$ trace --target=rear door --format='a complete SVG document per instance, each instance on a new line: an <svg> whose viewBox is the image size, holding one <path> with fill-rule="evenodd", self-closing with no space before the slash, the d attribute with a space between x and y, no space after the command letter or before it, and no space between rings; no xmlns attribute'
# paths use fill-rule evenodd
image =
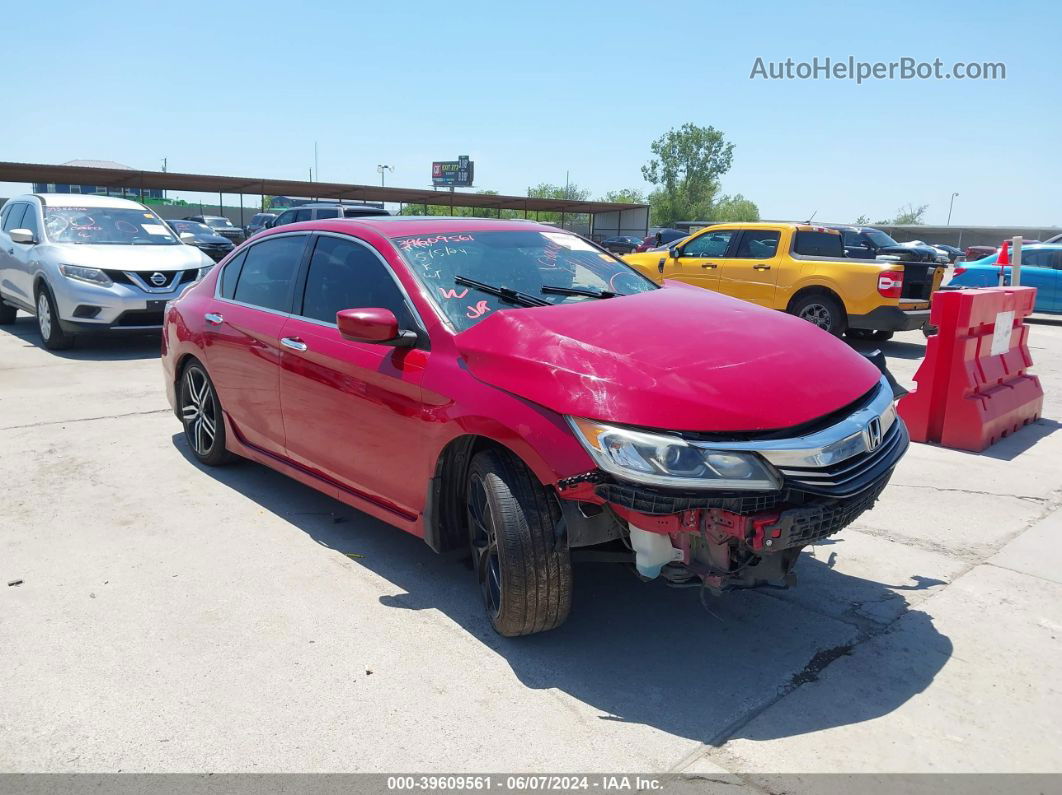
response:
<svg viewBox="0 0 1062 795"><path fill-rule="evenodd" d="M336 312L352 308L386 308L395 313L401 329L422 329L414 309L382 256L369 244L349 236L324 233L317 235L291 319L285 325L280 389L289 458L364 499L411 519L423 502L426 484L409 474L424 471L423 418L421 399L421 379L428 355L427 349L394 347L353 341L342 337L336 326Z"/></svg>
<svg viewBox="0 0 1062 795"><path fill-rule="evenodd" d="M727 257L719 259L719 290L726 294L767 307L773 307L780 263L779 248L780 230L756 229L741 231L736 244L732 246Z"/></svg>
<svg viewBox="0 0 1062 795"><path fill-rule="evenodd" d="M1022 251L1021 284L1037 288L1037 293L1035 307L1036 311L1059 311L1062 298L1059 294L1059 279L1062 273L1058 268L1062 257L1062 251L1042 250Z"/></svg>
<svg viewBox="0 0 1062 795"><path fill-rule="evenodd" d="M225 265L218 282L218 293L210 312L206 313L204 346L208 370L227 414L243 441L275 455L284 455L284 431L279 398L280 341L284 324L290 315L297 277L310 234L298 232L271 236L251 245Z"/></svg>

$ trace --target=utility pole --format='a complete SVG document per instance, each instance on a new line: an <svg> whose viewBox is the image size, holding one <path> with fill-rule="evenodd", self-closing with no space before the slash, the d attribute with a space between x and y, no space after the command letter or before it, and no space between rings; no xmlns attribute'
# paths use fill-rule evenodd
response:
<svg viewBox="0 0 1062 795"><path fill-rule="evenodd" d="M318 174L317 178L319 182L319 174L318 153L318 144L316 140L314 143L314 166L313 173Z"/></svg>
<svg viewBox="0 0 1062 795"><path fill-rule="evenodd" d="M163 156L162 161L162 172L167 174L168 164L168 158ZM167 198L166 190L163 188L163 199Z"/></svg>
<svg viewBox="0 0 1062 795"><path fill-rule="evenodd" d="M950 223L952 215L954 200L959 194L958 192L953 192L950 200L948 217L946 225L950 226Z"/></svg>
<svg viewBox="0 0 1062 795"><path fill-rule="evenodd" d="M393 166L385 164L378 164L377 169L380 175L381 181L381 187L385 187L385 174L388 170L392 172L395 170Z"/></svg>

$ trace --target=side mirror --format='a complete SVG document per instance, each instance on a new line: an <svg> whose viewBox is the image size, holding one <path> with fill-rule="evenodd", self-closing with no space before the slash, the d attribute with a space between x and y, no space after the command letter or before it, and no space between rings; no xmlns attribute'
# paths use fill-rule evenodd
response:
<svg viewBox="0 0 1062 795"><path fill-rule="evenodd" d="M678 246L671 246L669 249L669 254L672 259L678 259L681 255L681 253Z"/></svg>
<svg viewBox="0 0 1062 795"><path fill-rule="evenodd" d="M268 219L263 223L263 228L271 228L275 225L276 219Z"/></svg>
<svg viewBox="0 0 1062 795"><path fill-rule="evenodd" d="M19 228L10 230L9 234L11 238L12 242L22 244L35 244L38 242L34 234L31 230L23 228Z"/></svg>
<svg viewBox="0 0 1062 795"><path fill-rule="evenodd" d="M344 338L355 341L399 347L411 347L419 339L415 331L400 331L396 316L391 310L383 308L342 309L337 314L337 326L340 333Z"/></svg>
<svg viewBox="0 0 1062 795"><path fill-rule="evenodd" d="M195 236L191 233L183 232L178 235L181 241L187 242L195 240Z"/></svg>

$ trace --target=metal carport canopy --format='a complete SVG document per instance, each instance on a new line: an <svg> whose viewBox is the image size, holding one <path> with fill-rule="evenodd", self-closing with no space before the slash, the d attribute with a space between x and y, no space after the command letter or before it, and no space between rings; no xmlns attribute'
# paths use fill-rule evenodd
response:
<svg viewBox="0 0 1062 795"><path fill-rule="evenodd" d="M583 201L476 193L469 193L351 184L227 176L42 164L0 162L0 182L83 184L107 187L132 187L207 193L248 194L370 201L462 207L593 214L642 208L648 205L593 201Z"/></svg>

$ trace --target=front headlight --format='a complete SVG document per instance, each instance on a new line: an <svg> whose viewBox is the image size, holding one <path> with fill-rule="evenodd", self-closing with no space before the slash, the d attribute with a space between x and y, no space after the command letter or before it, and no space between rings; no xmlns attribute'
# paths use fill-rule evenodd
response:
<svg viewBox="0 0 1062 795"><path fill-rule="evenodd" d="M714 450L709 447L695 446L676 436L629 430L581 418L566 418L585 448L601 469L626 480L648 484L688 489L707 488L723 490L778 490L782 484L779 476L757 454L728 450Z"/></svg>
<svg viewBox="0 0 1062 795"><path fill-rule="evenodd" d="M197 277L197 281L201 280L207 276L207 274L216 266L212 263L211 265L205 266L199 269Z"/></svg>
<svg viewBox="0 0 1062 795"><path fill-rule="evenodd" d="M75 280L89 283L104 287L109 286L113 283L110 277L102 270L94 268L63 264L62 263L59 267L61 273L66 277Z"/></svg>

